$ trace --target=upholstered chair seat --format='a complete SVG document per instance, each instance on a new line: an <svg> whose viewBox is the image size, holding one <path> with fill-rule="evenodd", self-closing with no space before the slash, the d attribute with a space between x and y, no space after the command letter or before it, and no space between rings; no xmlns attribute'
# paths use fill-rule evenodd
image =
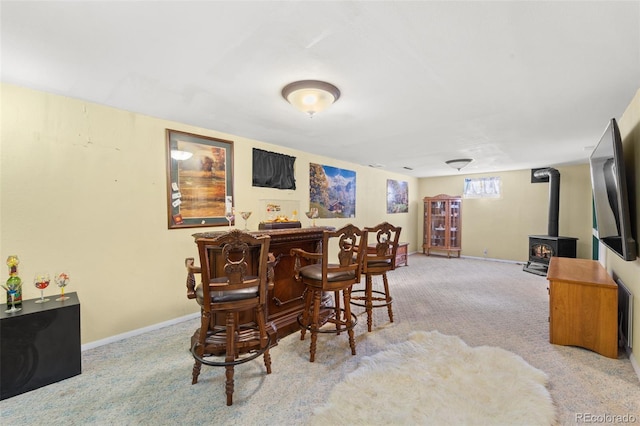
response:
<svg viewBox="0 0 640 426"><path fill-rule="evenodd" d="M256 286L244 289L221 291L210 291L211 301L214 302L223 302L254 298L258 296L259 288ZM203 295L203 288L202 284L198 284L195 289L196 295L196 300L199 305L202 305L204 296Z"/></svg>
<svg viewBox="0 0 640 426"><path fill-rule="evenodd" d="M307 278L316 281L321 282L323 278L322 265L318 264L313 264L302 267L299 271L299 275L303 278ZM355 277L355 272L350 270L348 271L335 271L332 269L337 268L338 264L330 264L326 279L329 282L337 282L352 279Z"/></svg>

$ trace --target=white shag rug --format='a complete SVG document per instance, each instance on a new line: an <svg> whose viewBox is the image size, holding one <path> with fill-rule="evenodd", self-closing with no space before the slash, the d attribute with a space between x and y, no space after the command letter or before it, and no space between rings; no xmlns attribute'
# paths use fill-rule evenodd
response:
<svg viewBox="0 0 640 426"><path fill-rule="evenodd" d="M531 366L518 355L497 347L470 347L458 337L444 335L436 331L428 332L419 331L410 333L408 341L393 345L388 349L369 357L364 357L358 367L333 389L325 405L314 410L310 424L319 425L335 424L340 425L549 425L555 424L555 408L550 395L546 388L547 374Z"/></svg>

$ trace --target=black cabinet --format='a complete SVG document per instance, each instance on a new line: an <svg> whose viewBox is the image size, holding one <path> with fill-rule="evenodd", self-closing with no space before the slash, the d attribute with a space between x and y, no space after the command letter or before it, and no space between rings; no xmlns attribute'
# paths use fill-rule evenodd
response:
<svg viewBox="0 0 640 426"><path fill-rule="evenodd" d="M65 294L71 298L62 302L55 301L56 295L49 296L50 302L36 304L34 299L22 301L22 310L16 313L4 313L8 308L6 304L0 305L0 400L4 399L48 385L81 373L80 305L77 293L73 292Z"/></svg>

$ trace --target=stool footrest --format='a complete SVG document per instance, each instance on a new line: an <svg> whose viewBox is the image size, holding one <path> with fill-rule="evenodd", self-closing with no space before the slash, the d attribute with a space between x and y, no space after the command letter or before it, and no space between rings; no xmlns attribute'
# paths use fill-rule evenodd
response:
<svg viewBox="0 0 640 426"><path fill-rule="evenodd" d="M195 351L196 346L200 343L195 342L190 349L191 354L195 359L203 364L210 366L223 366L238 365L252 360L263 354L271 345L271 335L267 332L267 343L264 347L260 347L240 355L241 356L230 362L224 361L213 361L204 357L200 357ZM244 330L249 329L259 331L258 327L245 326L243 324L239 329ZM218 334L227 331L223 329L214 331L212 334ZM222 357L226 356L226 352L216 356Z"/></svg>
<svg viewBox="0 0 640 426"><path fill-rule="evenodd" d="M386 307L390 305L393 301L392 297L387 303L386 296L385 292L373 290L372 293L380 295L384 297L372 297L371 300L373 302L385 302L383 303L378 303L372 304L372 308ZM366 290L352 290L351 305L358 306L366 308L366 304L358 302L361 301L365 301L367 300L366 296L353 296L354 293L364 293Z"/></svg>
<svg viewBox="0 0 640 426"><path fill-rule="evenodd" d="M319 333L339 334L345 331L353 329L357 324L357 316L353 313L351 313L352 321L352 325L348 328L344 322L344 321L335 320L334 317L333 312L335 312L335 307L329 307L324 307L323 310L332 311L332 315L325 315L325 317L319 326L321 327L328 323L332 323L338 325L338 328L326 329L321 329L315 330ZM306 325L302 323L302 314L298 314L297 321L300 327L305 329L311 332L311 325ZM340 311L344 313L345 309L341 308Z"/></svg>

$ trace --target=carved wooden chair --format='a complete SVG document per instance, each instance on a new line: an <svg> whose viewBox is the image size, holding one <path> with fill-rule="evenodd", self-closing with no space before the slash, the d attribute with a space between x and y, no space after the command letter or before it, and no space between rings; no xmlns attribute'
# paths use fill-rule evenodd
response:
<svg viewBox="0 0 640 426"><path fill-rule="evenodd" d="M392 298L389 289L387 273L395 269L396 255L401 231L401 227L395 227L386 221L374 227L365 228L369 236L375 235L376 243L366 247L363 251L366 251L363 262L363 273L365 277L365 289L357 289L352 291L351 304L357 306L365 307L367 314L367 324L368 332L372 331L373 308L387 307L389 319L393 323ZM373 276L382 276L383 288L374 290Z"/></svg>
<svg viewBox="0 0 640 426"><path fill-rule="evenodd" d="M310 351L310 362L314 362L316 351L318 333L331 333L338 334L347 330L352 355L356 354L355 342L353 329L357 323L357 317L351 313L350 304L351 289L354 284L359 282L361 277L363 252L357 250L357 246L367 241L367 232L353 225L349 224L340 229L333 231L326 230L323 232L322 253L310 253L300 249L292 249L290 254L295 257L295 277L305 285L305 304L303 313L298 316L298 321L301 327L301 340L304 340L306 332L310 331L311 336ZM321 306L323 292L334 292L334 307ZM329 254L337 251L337 262L333 262ZM335 327L322 327L328 323L333 323ZM340 293L342 293L342 307Z"/></svg>
<svg viewBox="0 0 640 426"><path fill-rule="evenodd" d="M188 272L187 283L188 297L196 299L201 306L201 323L197 339L190 350L195 360L192 375L192 384L197 383L202 364L213 366L225 367L227 404L232 406L232 397L234 389L234 366L252 360L263 354L267 374L271 374L271 361L269 351L271 337L267 331L265 309L267 289L267 266L270 241L270 236L255 237L239 230L233 230L216 238L201 238L196 240L200 258L200 267L193 266L193 259L187 259L186 263ZM195 287L194 273L201 273L202 283ZM258 270L258 275L252 275L251 270ZM245 322L248 317L251 322Z"/></svg>

